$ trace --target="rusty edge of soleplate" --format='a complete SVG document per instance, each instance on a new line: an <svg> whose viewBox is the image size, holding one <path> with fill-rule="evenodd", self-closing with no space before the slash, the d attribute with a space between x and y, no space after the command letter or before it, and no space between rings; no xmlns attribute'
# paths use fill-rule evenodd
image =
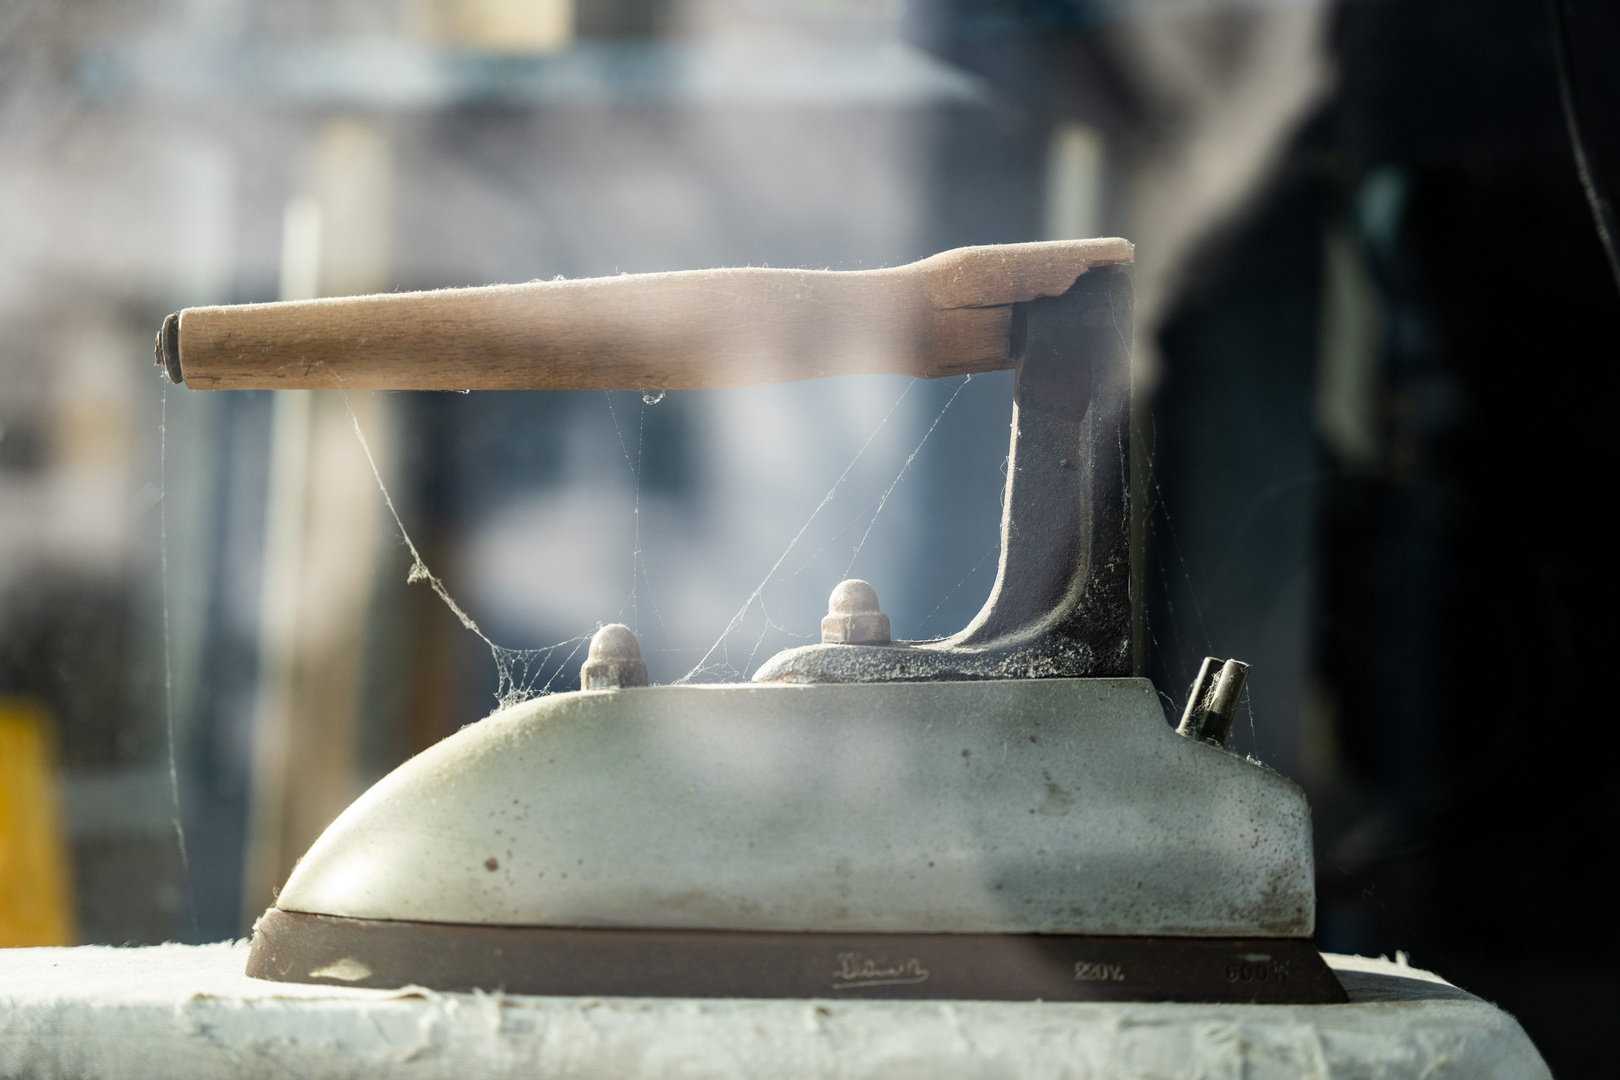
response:
<svg viewBox="0 0 1620 1080"><path fill-rule="evenodd" d="M360 919L270 909L256 924L246 974L275 981L387 988L415 985L444 991L491 990L541 995L781 998L833 998L1300 1003L1344 1003L1345 991L1309 940L1272 938L1157 938L1019 934L810 933L460 925Z"/></svg>

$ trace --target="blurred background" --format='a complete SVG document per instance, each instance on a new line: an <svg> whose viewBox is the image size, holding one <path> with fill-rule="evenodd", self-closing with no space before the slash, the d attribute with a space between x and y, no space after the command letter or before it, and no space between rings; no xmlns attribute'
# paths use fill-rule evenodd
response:
<svg viewBox="0 0 1620 1080"><path fill-rule="evenodd" d="M1322 948L1411 958L1516 1013L1560 1076L1607 1074L1605 1019L1620 1007L1620 933L1608 918L1619 860L1620 771L1602 736L1620 579L1601 509L1620 457L1620 299L1570 152L1548 5L1529 0L8 0L0 4L0 945L209 941L243 935L312 838L367 784L510 695L576 688L585 638L602 621L631 624L657 681L742 679L777 649L815 639L830 587L851 574L874 582L899 638L938 636L966 625L993 581L1011 399L1010 373L928 383L874 376L730 392L437 394L201 393L163 384L150 356L161 317L185 306L715 266L878 268L960 245L1121 234L1137 246L1136 473L1149 619L1139 644L1174 716L1203 655L1238 656L1254 665L1234 744L1306 786L1316 813ZM1600 185L1613 187L1620 150L1620 10L1599 0L1567 0L1569 83ZM381 476L419 552L499 649L487 647L422 584L377 485Z"/></svg>

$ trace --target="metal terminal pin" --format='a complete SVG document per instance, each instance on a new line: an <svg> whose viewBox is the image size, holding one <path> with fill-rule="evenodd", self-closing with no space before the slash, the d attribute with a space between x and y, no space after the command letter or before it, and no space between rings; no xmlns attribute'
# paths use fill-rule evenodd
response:
<svg viewBox="0 0 1620 1080"><path fill-rule="evenodd" d="M649 682L647 665L642 659L638 639L627 625L615 623L602 626L594 635L589 646L587 659L581 669L581 688L587 690L647 686Z"/></svg>
<svg viewBox="0 0 1620 1080"><path fill-rule="evenodd" d="M861 579L847 579L836 586L829 598L829 610L821 624L821 639L823 644L874 645L890 644L891 639L890 618L880 610L877 594L870 584Z"/></svg>
<svg viewBox="0 0 1620 1080"><path fill-rule="evenodd" d="M1248 665L1235 659L1222 661L1215 657L1206 657L1190 690L1187 705L1177 730L1178 734L1224 747L1227 740L1248 672Z"/></svg>

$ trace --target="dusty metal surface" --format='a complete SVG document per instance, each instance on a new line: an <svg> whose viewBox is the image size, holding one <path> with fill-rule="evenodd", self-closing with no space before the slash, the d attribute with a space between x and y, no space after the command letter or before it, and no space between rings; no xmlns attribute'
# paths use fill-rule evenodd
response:
<svg viewBox="0 0 1620 1080"><path fill-rule="evenodd" d="M536 699L469 726L397 769L347 809L305 856L280 893L278 908L359 918L515 925L899 933L1010 933L1308 938L1315 922L1310 815L1302 792L1285 778L1222 749L1177 736L1166 724L1152 684L1142 679L1029 679L804 686L743 684L592 691Z"/></svg>
<svg viewBox="0 0 1620 1080"><path fill-rule="evenodd" d="M1221 1002L1334 1004L1348 1001L1343 989L1309 941L1294 939L1194 939L986 934L841 934L475 926L340 918L270 910L257 922L246 973L275 981L383 988L416 985L446 991L482 989L531 994L708 997Z"/></svg>
<svg viewBox="0 0 1620 1080"><path fill-rule="evenodd" d="M756 682L816 683L1128 676L1131 672L1131 602L1129 592L1129 442L1131 302L1130 280L1120 267L1100 267L1083 274L1066 294L1021 305L1024 329L1017 371L1000 562L996 581L983 609L965 629L945 639L884 645L819 644L788 650L767 661L753 677Z"/></svg>

